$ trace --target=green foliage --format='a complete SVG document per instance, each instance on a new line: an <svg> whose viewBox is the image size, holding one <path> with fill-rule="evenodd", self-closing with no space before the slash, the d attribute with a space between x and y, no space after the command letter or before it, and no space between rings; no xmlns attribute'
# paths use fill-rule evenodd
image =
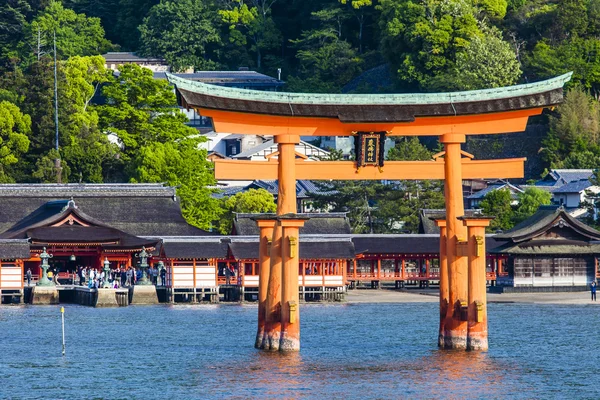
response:
<svg viewBox="0 0 600 400"><path fill-rule="evenodd" d="M456 55L467 47L472 38L481 34L475 14L476 10L470 2L459 0L452 0L441 2L433 2L414 0L381 0L379 5L381 16L379 24L382 34L382 51L398 72L398 78L410 85L425 89L430 87L432 79L439 74L447 74L455 68ZM437 82L436 87L445 86L452 89L452 82L446 82L444 86Z"/></svg>
<svg viewBox="0 0 600 400"><path fill-rule="evenodd" d="M263 52L277 48L281 43L281 34L279 30L271 16L271 8L275 1L273 0L254 0L251 7L242 0L223 0L223 8L218 11L223 22L229 26L229 41L243 46L250 45L249 50L256 54L256 67L260 70L262 66Z"/></svg>
<svg viewBox="0 0 600 400"><path fill-rule="evenodd" d="M192 67L197 70L212 69L216 66L215 62L209 58L208 50L221 44L221 37L217 27L218 17L216 10L209 8L210 3L204 0L187 0L167 1L163 0L152 8L139 29L141 34L141 51L144 55L164 58L175 71L180 71Z"/></svg>
<svg viewBox="0 0 600 400"><path fill-rule="evenodd" d="M511 205L512 197L510 190L505 188L506 189L493 190L486 194L480 204L481 208L485 216L494 216L495 218L490 222L490 226L486 230L493 232L500 230L504 231L512 228L514 221L514 212Z"/></svg>
<svg viewBox="0 0 600 400"><path fill-rule="evenodd" d="M547 205L551 204L552 195L547 191L533 187L525 188L525 191L517 195L518 199L518 205L515 211L515 224L526 219L533 215L541 205Z"/></svg>
<svg viewBox="0 0 600 400"><path fill-rule="evenodd" d="M104 131L109 131L117 136L121 144L120 160L126 165L123 178L127 177L134 182L165 182L178 187L177 193L181 198L182 211L188 222L201 228L208 229L212 221L217 219L220 211L216 200L211 197L213 191L208 187L214 184L212 165L206 159L206 151L198 148L200 143L207 139L198 135L196 130L186 125L187 118L179 109L175 108L176 100L172 89L166 81L153 79L152 72L133 64L126 64L119 69L121 73L118 79L112 79L103 89L103 93L107 100L107 104L95 107L99 115L100 125Z"/></svg>
<svg viewBox="0 0 600 400"><path fill-rule="evenodd" d="M597 168L600 160L600 107L597 101L589 95L587 91L580 87L574 87L567 92L564 103L558 107L558 112L550 117L550 133L543 143L544 147L542 154L545 160L554 168Z"/></svg>
<svg viewBox="0 0 600 400"><path fill-rule="evenodd" d="M509 86L516 83L522 72L516 55L509 44L503 40L499 31L494 29L489 29L486 35L480 36L475 36L469 43L462 52L458 53L456 59L456 66L452 74L455 78L455 87L461 90L472 90L476 89Z"/></svg>
<svg viewBox="0 0 600 400"><path fill-rule="evenodd" d="M232 230L234 215L236 213L274 213L277 208L272 194L263 189L251 189L247 191L237 193L233 196L222 199L222 207L224 211L220 219L218 228L220 233L225 234L230 234Z"/></svg>
<svg viewBox="0 0 600 400"><path fill-rule="evenodd" d="M401 160L414 161L423 160L423 161L432 159L432 152L419 142L418 137L408 137L396 138L396 145L388 152L387 159L390 160Z"/></svg>
<svg viewBox="0 0 600 400"><path fill-rule="evenodd" d="M31 132L31 120L29 116L23 114L17 106L6 101L0 101L0 182L4 183L13 181L8 168L18 162L20 156L28 150L30 142L28 136Z"/></svg>
<svg viewBox="0 0 600 400"><path fill-rule="evenodd" d="M28 35L28 42L37 57L50 51L53 39L54 32L56 32L56 42L58 57L64 59L73 56L85 56L102 54L111 49L112 45L104 36L104 31L98 18L89 18L82 14L77 14L73 10L67 9L58 1L53 1L43 12L34 19L29 28Z"/></svg>
<svg viewBox="0 0 600 400"><path fill-rule="evenodd" d="M300 62L300 79L290 79L288 85L291 91L339 92L342 86L350 81L360 69L361 60L348 42L340 39L336 31L331 28L303 32L301 39L292 41L298 48L297 57Z"/></svg>

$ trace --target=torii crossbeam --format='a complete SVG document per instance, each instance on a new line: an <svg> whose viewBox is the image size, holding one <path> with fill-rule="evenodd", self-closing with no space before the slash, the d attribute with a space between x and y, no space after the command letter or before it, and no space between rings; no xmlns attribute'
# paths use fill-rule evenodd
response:
<svg viewBox="0 0 600 400"><path fill-rule="evenodd" d="M259 312L256 347L268 350L298 351L300 347L298 275L299 230L303 225L304 219L296 213L296 179L327 180L374 180L445 179L446 215L436 221L440 229L440 325L438 345L443 348L482 350L488 349L485 274L485 230L490 218L468 218L463 216L462 180L474 178L522 178L525 158L496 160L473 160L460 150L468 135L524 132L529 117L540 114L545 107L551 107L563 101L563 85L572 77L570 73L546 81L503 88L451 93L363 95L319 94L266 92L208 85L167 74L169 81L175 85L179 102L183 107L196 109L203 116L211 117L216 131L240 134L273 135L278 147L278 155L265 162L215 160L215 175L218 180L279 179L277 216L256 219L260 230ZM361 153L356 163L296 160L295 147L301 136L348 136L357 134L359 143L369 146L369 153ZM377 155L377 143L369 133L385 136L438 136L445 149L444 155L433 161L407 161L385 162L383 169ZM379 164L358 169L359 164Z"/></svg>

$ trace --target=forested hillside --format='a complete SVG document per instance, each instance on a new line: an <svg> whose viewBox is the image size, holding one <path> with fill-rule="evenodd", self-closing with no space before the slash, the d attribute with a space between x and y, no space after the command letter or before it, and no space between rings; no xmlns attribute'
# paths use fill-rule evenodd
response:
<svg viewBox="0 0 600 400"><path fill-rule="evenodd" d="M61 157L63 182L166 182L179 187L186 218L197 226L208 227L223 211L206 187L214 182L205 152L196 149L199 139L185 123L185 116L172 110L176 100L167 83L153 80L151 73L136 66L124 67L118 81L105 67L100 55L108 51L134 51L141 55L165 58L175 71L186 69L207 70L249 68L275 77L280 67L287 91L338 92L422 92L476 89L536 81L574 70L565 105L535 121L539 171L549 167L597 168L600 161L600 111L597 100L600 89L600 0L142 0L2 0L0 8L0 182L55 182L54 160ZM59 112L59 151L55 150L53 38L56 42ZM393 157L400 159L408 147L419 144L400 140ZM471 148L489 151L490 144L472 143ZM408 222L406 217L399 218L414 227L414 214ZM410 204L407 208L412 210L420 204Z"/></svg>

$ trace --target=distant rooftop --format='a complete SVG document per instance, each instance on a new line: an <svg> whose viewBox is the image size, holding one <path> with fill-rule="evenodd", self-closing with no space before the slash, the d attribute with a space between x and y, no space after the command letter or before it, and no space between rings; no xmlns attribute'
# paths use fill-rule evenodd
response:
<svg viewBox="0 0 600 400"><path fill-rule="evenodd" d="M562 193L580 193L591 186L593 186L589 179L580 179L582 180L573 181L560 187L560 188L555 190L553 193L557 194Z"/></svg>
<svg viewBox="0 0 600 400"><path fill-rule="evenodd" d="M543 179L536 182L536 186L562 186L568 183L575 181L579 181L585 179L589 179L593 174L593 169L552 169Z"/></svg>
<svg viewBox="0 0 600 400"><path fill-rule="evenodd" d="M142 183L138 184L126 183L100 184L89 184L71 183L69 184L4 184L0 185L0 198L5 197L34 197L38 198L51 197L67 198L72 196L79 197L103 197L107 196L122 197L171 197L175 196L175 188L159 183Z"/></svg>
<svg viewBox="0 0 600 400"><path fill-rule="evenodd" d="M166 60L159 58L145 57L141 57L137 55L133 52L109 52L101 56L105 58L107 63L142 63L147 62L166 64Z"/></svg>
<svg viewBox="0 0 600 400"><path fill-rule="evenodd" d="M253 71L200 71L192 73L181 73L171 74L174 76L192 81L221 86L242 86L246 88L262 87L266 86L277 87L283 86L285 82L264 74ZM167 79L166 72L154 72L154 79Z"/></svg>

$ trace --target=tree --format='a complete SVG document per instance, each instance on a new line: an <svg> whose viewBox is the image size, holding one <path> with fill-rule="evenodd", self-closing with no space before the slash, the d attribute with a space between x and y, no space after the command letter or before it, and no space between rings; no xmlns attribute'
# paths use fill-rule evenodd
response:
<svg viewBox="0 0 600 400"><path fill-rule="evenodd" d="M6 64L7 59L17 46L20 41L24 38L27 24L27 14L32 11L30 5L24 0L5 0L4 4L0 5L0 60L1 64Z"/></svg>
<svg viewBox="0 0 600 400"><path fill-rule="evenodd" d="M152 71L134 64L126 64L120 67L120 74L118 78L111 78L107 85L103 87L102 91L107 103L95 107L100 117L100 126L104 131L115 134L121 143L122 152L127 161L136 157L140 148L154 142L174 142L197 134L196 130L185 125L187 118L176 106L176 99L172 89L167 81L154 79Z"/></svg>
<svg viewBox="0 0 600 400"><path fill-rule="evenodd" d="M480 33L478 22L474 14L476 9L468 2L455 0L440 2L430 2L418 0L381 0L378 6L381 11L381 15L379 23L382 37L382 52L398 72L398 77L401 81L405 81L410 88L418 87L424 89L429 87L431 79L441 73L446 73L454 68L456 54L465 48L473 37Z"/></svg>
<svg viewBox="0 0 600 400"><path fill-rule="evenodd" d="M281 35L271 16L271 10L276 0L248 0L249 5L243 0L223 0L224 9L219 10L219 14L224 22L229 26L230 37L230 41L245 45L250 41L251 45L250 50L256 54L256 66L259 71L262 67L262 60L264 51L280 47L281 41Z"/></svg>
<svg viewBox="0 0 600 400"><path fill-rule="evenodd" d="M523 192L517 195L519 204L516 208L514 222L517 223L522 221L528 218L536 212L541 205L550 205L552 197L550 193L541 189L533 187L529 187Z"/></svg>
<svg viewBox="0 0 600 400"><path fill-rule="evenodd" d="M29 116L23 114L17 106L6 101L0 101L0 182L5 183L15 181L11 175L10 167L19 161L19 156L26 152L29 147L29 140L28 136L31 132L31 120Z"/></svg>
<svg viewBox="0 0 600 400"><path fill-rule="evenodd" d="M61 144L63 159L70 167L70 172L75 174L80 181L102 183L107 176L107 170L116 157L119 150L117 146L109 142L106 134L100 131L98 126L99 118L96 111L90 104L100 85L108 81L111 73L104 67L104 60L101 56L85 57L70 57L64 66L66 82L60 96L66 99L71 109L68 115L68 122L66 127L67 141Z"/></svg>
<svg viewBox="0 0 600 400"><path fill-rule="evenodd" d="M482 36L475 36L463 50L456 55L456 66L452 75L457 79L456 88L462 90L472 90L477 89L509 86L516 83L522 72L515 53L509 44L502 39L500 31L493 29L488 29L486 34Z"/></svg>
<svg viewBox="0 0 600 400"><path fill-rule="evenodd" d="M67 9L58 1L53 1L41 14L34 19L29 28L28 36L29 44L39 58L40 47L52 46L54 31L56 35L56 44L59 59L65 59L72 56L86 56L103 54L114 46L104 37L105 33L98 18L89 18L82 14L76 14L73 10Z"/></svg>
<svg viewBox="0 0 600 400"><path fill-rule="evenodd" d="M114 38L118 38L117 42L125 49L130 51L137 50L140 46L140 34L138 27L140 26L152 7L159 4L160 0L118 0L117 20L117 24L113 31Z"/></svg>
<svg viewBox="0 0 600 400"><path fill-rule="evenodd" d="M359 72L362 61L348 42L339 38L334 28L325 28L303 32L301 39L291 41L299 49L296 56L300 62L300 78L289 77L288 87L293 91L328 92L337 92Z"/></svg>
<svg viewBox="0 0 600 400"><path fill-rule="evenodd" d="M177 192L181 199L183 215L189 223L204 229L210 228L212 221L218 219L219 211L218 202L210 196L215 191L209 188L215 183L211 164L206 159L206 151L198 148L200 143L207 140L194 129L186 125L187 118L176 106L175 94L166 80L154 80L151 71L134 64L126 64L119 69L121 73L118 80L114 78L102 89L108 103L95 107L100 117L100 126L103 131L115 134L120 141L121 159L125 166L124 175L116 180L127 179L134 182L167 182L171 185L178 186Z"/></svg>
<svg viewBox="0 0 600 400"><path fill-rule="evenodd" d="M490 222L490 226L486 230L493 232L499 230L505 231L513 227L514 221L514 213L511 205L512 201L511 191L505 188L491 191L487 193L480 204L481 208L485 216L494 216L495 218Z"/></svg>
<svg viewBox="0 0 600 400"><path fill-rule="evenodd" d="M166 182L170 185L177 187L177 193L181 200L182 213L187 222L200 228L208 230L212 228L212 222L218 220L221 210L218 200L211 196L216 190L209 188L215 184L212 164L206 160L206 150L197 148L203 138L197 136L193 136L174 142L155 142L142 146L139 150L138 156L133 159L130 168L132 172L130 180L134 182Z"/></svg>
<svg viewBox="0 0 600 400"><path fill-rule="evenodd" d="M395 146L389 150L387 157L388 160L404 160L408 161L427 160L431 160L432 152L419 142L418 137L395 137Z"/></svg>
<svg viewBox="0 0 600 400"><path fill-rule="evenodd" d="M223 234L229 234L231 233L234 216L235 213L274 213L277 208L272 194L263 189L249 189L248 191L236 193L235 195L223 199L222 206L224 212L221 216L219 223L219 231Z"/></svg>
<svg viewBox="0 0 600 400"><path fill-rule="evenodd" d="M565 167L592 168L597 168L596 162L600 154L600 104L584 89L576 86L566 93L565 100L558 108L556 113L550 116L549 126L551 130L543 143L542 156L553 168Z"/></svg>
<svg viewBox="0 0 600 400"><path fill-rule="evenodd" d="M139 29L141 36L141 53L148 56L163 57L175 71L182 70L192 67L199 70L214 69L216 63L210 56L211 49L221 45L221 39L217 24L218 16L210 1L202 0L184 0L170 1L163 1L151 8L148 15Z"/></svg>

